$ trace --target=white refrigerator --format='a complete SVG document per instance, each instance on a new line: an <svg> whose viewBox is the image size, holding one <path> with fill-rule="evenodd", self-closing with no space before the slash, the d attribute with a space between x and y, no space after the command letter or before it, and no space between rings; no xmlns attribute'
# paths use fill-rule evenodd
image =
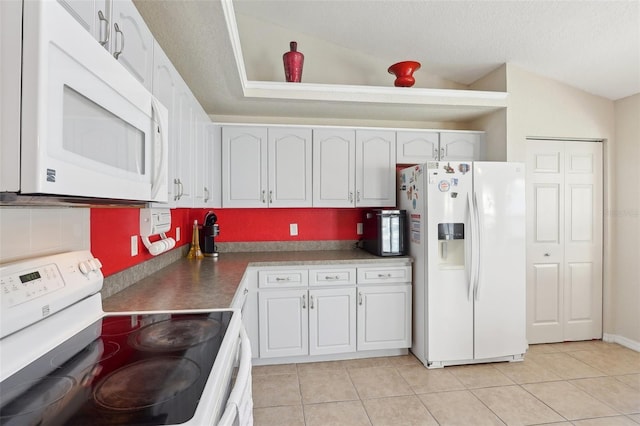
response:
<svg viewBox="0 0 640 426"><path fill-rule="evenodd" d="M414 319L412 352L430 369L452 365L499 361L521 361L527 348L526 334L525 241L525 164L500 162L430 162L401 170L399 174L399 208L406 210L410 253L413 258Z"/></svg>

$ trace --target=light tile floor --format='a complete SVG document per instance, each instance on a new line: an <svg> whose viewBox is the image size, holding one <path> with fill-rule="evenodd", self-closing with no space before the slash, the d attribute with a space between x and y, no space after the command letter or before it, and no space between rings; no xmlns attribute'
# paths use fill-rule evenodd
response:
<svg viewBox="0 0 640 426"><path fill-rule="evenodd" d="M531 345L523 362L457 366L427 370L413 355L318 363L259 366L253 368L254 422L255 426L378 425L534 425L629 426L640 424L640 353L618 345L596 341Z"/></svg>

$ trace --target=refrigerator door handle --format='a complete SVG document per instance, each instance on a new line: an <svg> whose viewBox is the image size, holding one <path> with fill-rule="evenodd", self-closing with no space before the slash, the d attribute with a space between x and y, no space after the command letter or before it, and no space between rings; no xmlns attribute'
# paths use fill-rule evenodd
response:
<svg viewBox="0 0 640 426"><path fill-rule="evenodd" d="M474 297L476 301L479 300L479 294L480 280L479 282L481 259L482 254L481 251L482 227L481 227L479 211L477 198L475 190L473 194L474 218L474 226L476 233L474 240L474 250L476 262L476 267L474 277Z"/></svg>
<svg viewBox="0 0 640 426"><path fill-rule="evenodd" d="M470 263L468 279L468 300L471 300L472 290L474 288L475 272L476 265L475 264L475 229L474 219L475 215L471 192L469 192L467 198L468 205L469 209L469 222L470 232L468 233L470 240L469 244L471 256L470 257Z"/></svg>

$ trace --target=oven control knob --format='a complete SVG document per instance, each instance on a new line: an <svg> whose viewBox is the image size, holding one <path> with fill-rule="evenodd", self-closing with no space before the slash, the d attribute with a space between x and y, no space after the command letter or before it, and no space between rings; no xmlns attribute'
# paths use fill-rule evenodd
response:
<svg viewBox="0 0 640 426"><path fill-rule="evenodd" d="M95 271L99 270L102 266L100 262L97 258L93 258L93 259L88 260L88 262L90 266L91 271Z"/></svg>
<svg viewBox="0 0 640 426"><path fill-rule="evenodd" d="M91 271L91 267L89 263L86 261L81 261L78 266L82 274L86 275Z"/></svg>

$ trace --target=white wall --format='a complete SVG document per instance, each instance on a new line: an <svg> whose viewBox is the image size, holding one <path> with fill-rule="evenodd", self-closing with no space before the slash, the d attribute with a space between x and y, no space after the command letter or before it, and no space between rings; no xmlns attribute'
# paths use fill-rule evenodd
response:
<svg viewBox="0 0 640 426"><path fill-rule="evenodd" d="M628 339L640 345L640 94L615 101L615 129L616 139L614 161L615 190L613 196L612 208L607 212L611 222L611 230L613 237L611 265L613 269L612 284L613 301L615 308L612 314L612 327L607 331L617 338Z"/></svg>
<svg viewBox="0 0 640 426"><path fill-rule="evenodd" d="M554 80L540 76L508 63L506 72L508 97L507 118L507 160L512 161L525 161L525 142L527 137L554 137L588 139L604 139L611 143L614 135L614 106L612 101L598 96L593 95Z"/></svg>
<svg viewBox="0 0 640 426"><path fill-rule="evenodd" d="M22 207L0 207L0 263L5 263L17 260L67 251L90 249L90 208L52 208L36 207L32 208Z"/></svg>
<svg viewBox="0 0 640 426"><path fill-rule="evenodd" d="M524 161L526 157L525 141L527 137L604 139L604 248L603 329L605 336L624 341L630 346L635 347L640 344L640 332L638 288L638 227L638 195L640 188L637 175L629 176L638 163L638 101L636 96L633 100L614 102L532 73L512 65L507 65L507 89L509 93L506 136L507 159L511 161ZM635 205L632 197L628 198L625 194L635 191ZM636 258L632 261L626 258L627 254ZM620 185L623 178L626 185ZM625 201L617 201L622 196ZM626 230L621 226L629 226Z"/></svg>

